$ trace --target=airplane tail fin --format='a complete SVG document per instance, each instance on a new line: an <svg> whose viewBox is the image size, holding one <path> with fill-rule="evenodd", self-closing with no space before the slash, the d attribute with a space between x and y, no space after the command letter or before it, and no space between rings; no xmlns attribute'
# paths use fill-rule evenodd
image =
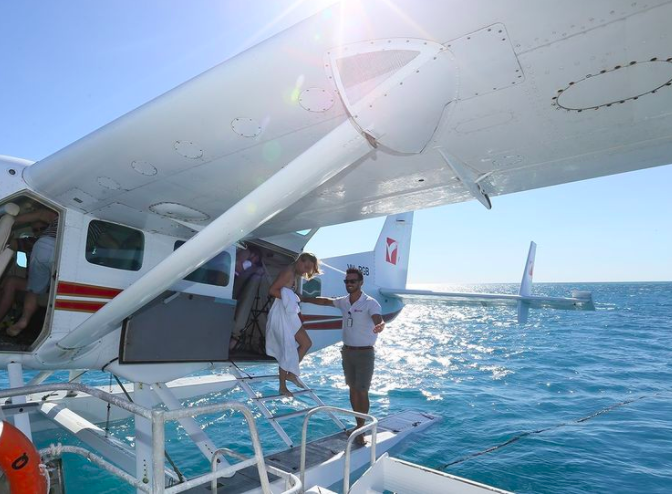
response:
<svg viewBox="0 0 672 494"><path fill-rule="evenodd" d="M405 289L407 278L413 218L413 213L402 213L387 217L373 251L351 254L323 260L328 266L344 271L350 267L358 268L363 272L366 281L380 287L391 289Z"/></svg>
<svg viewBox="0 0 672 494"><path fill-rule="evenodd" d="M407 279L413 219L413 212L388 216L374 248L374 281L377 286L387 288L405 288Z"/></svg>
<svg viewBox="0 0 672 494"><path fill-rule="evenodd" d="M532 241L529 248L528 255L519 291L519 295L527 297L531 295L532 289L534 266L536 251L536 243ZM518 323L527 323L530 305L523 301L518 301L517 308L518 306Z"/></svg>

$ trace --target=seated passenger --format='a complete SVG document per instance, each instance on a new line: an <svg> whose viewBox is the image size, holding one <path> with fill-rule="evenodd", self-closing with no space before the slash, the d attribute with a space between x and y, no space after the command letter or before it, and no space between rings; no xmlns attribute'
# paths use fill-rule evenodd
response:
<svg viewBox="0 0 672 494"><path fill-rule="evenodd" d="M5 318L14 303L17 292L26 292L27 281L25 277L17 276L6 276L0 283L0 323ZM27 264L34 246L37 241L40 234L48 227L47 223L40 221L36 221L31 226L33 236L21 236L10 240L10 248L16 252L24 252L27 258Z"/></svg>
<svg viewBox="0 0 672 494"><path fill-rule="evenodd" d="M29 259L27 280L7 278L0 299L0 320L4 317L14 301L16 291L25 289L26 293L22 314L19 320L7 329L7 335L14 337L19 335L28 325L37 308L37 300L39 295L47 292L50 284L55 251L56 237L58 226L58 214L50 209L42 208L35 211L18 215L13 223L17 225L41 221L47 224L46 228L42 231L34 245Z"/></svg>
<svg viewBox="0 0 672 494"><path fill-rule="evenodd" d="M233 290L233 298L237 300L250 278L263 275L264 270L261 265L262 255L260 250L255 246L249 246L244 249L238 249L236 254L235 275Z"/></svg>

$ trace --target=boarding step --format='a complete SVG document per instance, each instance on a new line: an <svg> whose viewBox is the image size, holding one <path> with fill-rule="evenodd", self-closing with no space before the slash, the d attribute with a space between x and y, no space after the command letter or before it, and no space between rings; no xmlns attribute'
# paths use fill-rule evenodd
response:
<svg viewBox="0 0 672 494"><path fill-rule="evenodd" d="M259 396L253 399L254 401L261 402L277 400L291 398L286 395L280 394L275 395ZM301 395L310 394L311 390L304 390L300 391L296 391L292 392L292 397L301 396Z"/></svg>
<svg viewBox="0 0 672 494"><path fill-rule="evenodd" d="M344 464L344 452L348 439L346 432L340 432L308 443L306 447L306 466L305 485L306 491L316 485L329 486L342 480ZM378 424L376 451L383 454L412 433L420 432L438 421L438 417L415 411L407 411L381 419ZM219 479L220 491L229 494L238 494L250 492L259 492L260 483L256 467L249 467L237 472L233 477ZM265 457L265 464L296 475L300 475L300 464L301 448L295 447L284 451L270 454ZM351 453L350 466L351 473L368 465L370 460L371 437L367 435L368 444L364 447L353 443ZM273 492L280 492L285 489L284 481L269 474ZM208 487L186 491L192 494L208 494ZM416 493L424 493L422 486L418 486ZM309 492L330 492L322 489Z"/></svg>
<svg viewBox="0 0 672 494"><path fill-rule="evenodd" d="M273 420L280 421L289 419L295 417L301 416L306 414L317 407L310 407L295 411L287 413L281 414L276 414L273 416Z"/></svg>
<svg viewBox="0 0 672 494"><path fill-rule="evenodd" d="M292 393L292 396L287 396L280 394L261 396L252 388L252 384L259 382L275 381L279 380L278 374L268 375L252 375L235 366L230 369L232 375L235 377L241 389L247 394L248 398L256 404L263 417L267 419L271 425L288 447L294 447L293 441L279 423L281 421L304 415L318 406L323 406L324 404L314 391L299 378L297 377L298 384L302 389ZM304 396L314 402L315 406L307 406L303 409L287 413L275 414L268 409L266 402L278 400L292 399L298 396ZM345 425L333 414L329 412L329 416L339 429L344 430L346 429ZM294 402L309 405L298 399Z"/></svg>
<svg viewBox="0 0 672 494"><path fill-rule="evenodd" d="M278 374L266 375L240 375L239 378L237 374L236 377L239 381L254 382L258 382L278 380L279 378Z"/></svg>

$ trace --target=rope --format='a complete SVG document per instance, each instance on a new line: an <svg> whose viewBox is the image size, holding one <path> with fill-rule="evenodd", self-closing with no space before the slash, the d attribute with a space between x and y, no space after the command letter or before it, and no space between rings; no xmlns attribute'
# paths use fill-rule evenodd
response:
<svg viewBox="0 0 672 494"><path fill-rule="evenodd" d="M242 373L246 375L247 377L252 378L253 376L251 374L244 370L234 362L232 361L231 360L231 364L238 370Z"/></svg>
<svg viewBox="0 0 672 494"><path fill-rule="evenodd" d="M575 424L586 422L598 416L609 412L617 408L630 404L648 397L644 395L633 399L625 400L605 408L586 416L569 422L565 422L545 428L536 430L523 432L504 442L481 451L470 454L453 461L445 464L439 467L441 471L453 465L461 463L468 460L497 450L514 443L525 437L536 434L540 434L547 431ZM658 396L661 393L657 393L652 396Z"/></svg>
<svg viewBox="0 0 672 494"><path fill-rule="evenodd" d="M106 418L105 433L105 437L108 437L109 435L110 413L111 415L111 404L108 400L107 407ZM113 375L114 374L110 373L109 388L109 392L111 395L112 391L112 379Z"/></svg>

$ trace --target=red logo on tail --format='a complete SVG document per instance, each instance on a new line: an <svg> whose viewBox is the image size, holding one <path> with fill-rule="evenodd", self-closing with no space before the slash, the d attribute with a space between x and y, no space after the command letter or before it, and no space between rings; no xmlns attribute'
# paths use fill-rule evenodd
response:
<svg viewBox="0 0 672 494"><path fill-rule="evenodd" d="M398 258L398 242L388 237L387 239L386 252L386 262L396 265Z"/></svg>

